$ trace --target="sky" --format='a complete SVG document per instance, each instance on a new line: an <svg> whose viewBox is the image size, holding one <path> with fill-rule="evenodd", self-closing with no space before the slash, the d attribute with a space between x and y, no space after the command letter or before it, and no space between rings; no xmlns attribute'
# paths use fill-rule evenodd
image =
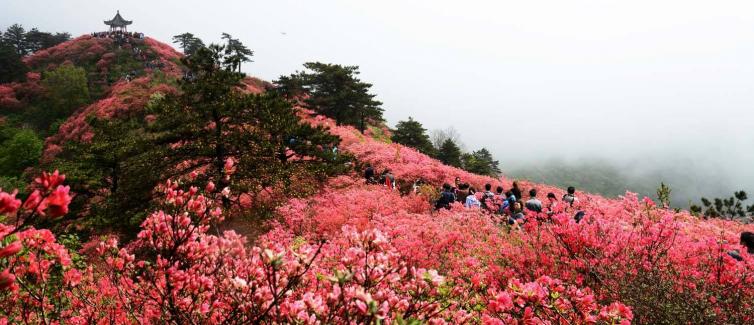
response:
<svg viewBox="0 0 754 325"><path fill-rule="evenodd" d="M569 159L596 157L619 161L635 168L697 166L694 177L726 178L736 187L754 189L754 21L754 1L633 0L426 1L311 1L99 1L1 0L0 5L0 29L14 23L47 31L66 31L77 35L106 29L102 21L111 18L118 8L126 19L135 21L131 28L169 44L171 36L188 31L207 41L218 41L222 32L230 33L254 50L254 62L244 65L247 73L270 81L301 68L304 62L315 61L359 66L362 79L374 84L373 91L383 103L389 126L412 115L429 129L453 127L461 133L466 149L489 148L503 166L527 164L554 157Z"/></svg>

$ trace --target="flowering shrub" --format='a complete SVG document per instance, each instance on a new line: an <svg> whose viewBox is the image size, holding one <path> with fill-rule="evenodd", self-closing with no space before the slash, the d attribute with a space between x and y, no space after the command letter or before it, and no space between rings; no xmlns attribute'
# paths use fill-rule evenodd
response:
<svg viewBox="0 0 754 325"><path fill-rule="evenodd" d="M17 98L14 89L8 86L0 85L0 109L8 109L10 110L15 109L21 106L21 102Z"/></svg>
<svg viewBox="0 0 754 325"><path fill-rule="evenodd" d="M459 279L444 276L434 270L415 266L382 231L375 229L358 230L348 225L325 240L308 240L302 237L268 235L258 247L248 247L243 238L232 231L212 235L214 223L222 220L221 198L232 194L208 184L203 192L195 187L183 190L179 182L168 182L157 189L162 195L162 209L151 214L143 223L135 241L121 247L113 237L98 242L90 266L73 267L69 253L49 231L26 228L17 233L17 238L0 251L8 268L2 272L0 322L60 322L80 324L107 319L109 323L179 323L187 321L210 324L223 323L366 323L412 321L461 323L482 320L486 322L545 319L557 314L565 322L618 322L631 320L630 310L621 304L601 305L594 301L588 289L578 289L544 277L530 284L511 279L508 287L489 291L475 290ZM62 184L63 176L53 172L34 180L38 191L23 203L7 192L0 195L0 209L6 214L60 217L70 199ZM3 237L20 229L3 225ZM469 300L479 301L472 309Z"/></svg>
<svg viewBox="0 0 754 325"><path fill-rule="evenodd" d="M164 94L173 93L177 91L174 87L161 83L154 84L148 75L129 82L118 82L111 88L110 93L107 97L77 111L61 125L58 133L47 139L45 152L42 159L47 161L53 158L61 144L70 140L85 141L92 136L87 120L91 115L100 118L119 118L143 109L153 95L159 93Z"/></svg>

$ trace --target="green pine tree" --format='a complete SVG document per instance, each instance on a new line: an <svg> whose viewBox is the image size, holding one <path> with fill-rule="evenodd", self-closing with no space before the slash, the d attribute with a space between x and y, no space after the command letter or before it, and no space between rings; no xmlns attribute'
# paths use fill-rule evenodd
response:
<svg viewBox="0 0 754 325"><path fill-rule="evenodd" d="M425 154L432 156L436 155L435 149L432 144L425 130L420 122L416 121L409 117L407 121L399 121L396 126L395 130L393 130L392 141L398 143L414 148Z"/></svg>
<svg viewBox="0 0 754 325"><path fill-rule="evenodd" d="M5 44L13 47L18 55L23 56L29 53L28 47L26 41L26 31L20 24L14 24L9 26L6 30L2 35L2 42Z"/></svg>
<svg viewBox="0 0 754 325"><path fill-rule="evenodd" d="M462 167L462 162L461 158L462 154L460 149L457 144L450 139L446 139L442 144L438 152L437 157L440 161L447 165L458 167Z"/></svg>
<svg viewBox="0 0 754 325"><path fill-rule="evenodd" d="M22 62L22 56L18 54L14 47L11 46L4 43L0 43L0 83L8 83L16 81L21 81L25 80L26 72L28 71L28 67Z"/></svg>
<svg viewBox="0 0 754 325"><path fill-rule="evenodd" d="M173 43L178 44L180 48L181 48L185 55L193 55L200 48L205 46L202 40L196 37L191 33L185 33L173 36Z"/></svg>
<svg viewBox="0 0 754 325"><path fill-rule="evenodd" d="M250 58L253 54L253 51L248 48L241 42L237 39L232 38L232 36L227 33L222 33L222 39L226 40L225 51L225 64L229 65L233 71L241 72L241 64L244 62L252 62Z"/></svg>
<svg viewBox="0 0 754 325"><path fill-rule="evenodd" d="M375 95L368 93L373 85L363 82L357 78L359 72L357 66L345 66L315 62L304 63L306 70L287 77L282 77L275 83L279 86L278 91L283 93L285 98L292 98L304 93L307 95L303 102L305 106L320 114L333 118L339 124L354 125L363 133L370 122L383 122L381 103L374 99Z"/></svg>
<svg viewBox="0 0 754 325"><path fill-rule="evenodd" d="M500 175L499 162L494 160L490 152L487 149L483 148L468 154L462 154L463 168L467 171L481 175L496 176Z"/></svg>
<svg viewBox="0 0 754 325"><path fill-rule="evenodd" d="M184 62L196 78L181 84L182 95L169 96L154 109L157 119L148 129L156 157L167 157L160 163L167 176L184 175L196 170L206 170L206 176L216 181L219 187L230 186L241 192L256 193L263 188L271 186L281 186L290 191L296 190L293 182L297 176L306 175L319 178L344 171L344 163L350 158L333 150L341 140L319 127L313 127L300 121L294 108L286 100L274 93L256 95L243 93L239 87L244 74L237 72L235 62L227 59L234 54L227 52L223 46L211 45L200 49L192 56L184 58ZM237 160L234 178L226 180L224 165L227 158Z"/></svg>
<svg viewBox="0 0 754 325"><path fill-rule="evenodd" d="M71 216L89 215L85 223L94 227L107 227L117 229L128 234L136 231L145 212L150 206L152 190L160 182L162 174L160 168L153 168L156 162L161 161L162 157L155 157L151 149L151 144L144 131L144 114L140 113L133 116L116 119L97 119L92 117L87 120L93 134L88 142L70 141L64 144L63 149L47 169L58 169L67 176L67 182L77 194L71 206Z"/></svg>

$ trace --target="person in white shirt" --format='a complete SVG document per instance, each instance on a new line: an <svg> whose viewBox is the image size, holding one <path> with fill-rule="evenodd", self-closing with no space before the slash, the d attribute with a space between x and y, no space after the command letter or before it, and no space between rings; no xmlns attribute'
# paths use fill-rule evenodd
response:
<svg viewBox="0 0 754 325"><path fill-rule="evenodd" d="M469 190L468 195L466 198L466 202L465 202L464 206L468 208L475 207L481 207L481 202L477 199L475 190L472 186Z"/></svg>

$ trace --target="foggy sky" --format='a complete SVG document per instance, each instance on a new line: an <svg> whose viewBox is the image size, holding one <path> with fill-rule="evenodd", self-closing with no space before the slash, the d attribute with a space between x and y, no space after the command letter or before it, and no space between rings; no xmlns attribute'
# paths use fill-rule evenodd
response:
<svg viewBox="0 0 754 325"><path fill-rule="evenodd" d="M596 156L641 165L665 164L669 166L691 161L702 167L694 177L718 177L722 169L739 188L754 188L754 1L612 1L608 0L536 1L209 1L95 1L1 0L0 5L0 28L16 22L47 31L67 31L75 35L106 29L102 21L111 18L118 8L126 19L135 20L131 28L168 43L172 35L190 31L206 41L218 41L221 31L230 33L255 50L254 63L244 65L247 73L269 80L294 72L307 60L360 66L363 80L373 83L390 125L411 115L430 129L454 126L461 134L467 148L488 147L504 166L554 157L574 158Z"/></svg>

